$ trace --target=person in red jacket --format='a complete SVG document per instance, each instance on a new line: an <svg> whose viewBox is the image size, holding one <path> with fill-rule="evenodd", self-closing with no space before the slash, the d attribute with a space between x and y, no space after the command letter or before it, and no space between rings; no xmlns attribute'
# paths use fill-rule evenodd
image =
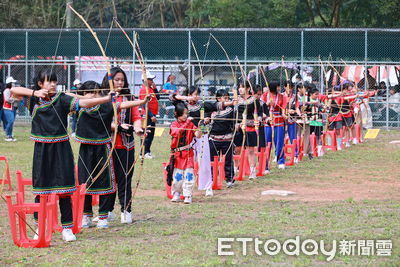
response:
<svg viewBox="0 0 400 267"><path fill-rule="evenodd" d="M147 135L145 139L144 144L145 158L150 159L154 157L151 153L151 146L154 138L156 122L157 122L156 115L158 115L159 107L158 101L160 97L159 93L153 80L157 77L151 74L148 71L147 75L147 90L144 82L144 76L142 75L143 84L140 90L139 95L139 99L144 99L147 94L148 89L148 94L154 97L148 102L148 116L147 125L151 127L147 130Z"/></svg>
<svg viewBox="0 0 400 267"><path fill-rule="evenodd" d="M171 152L174 157L175 162L174 163L172 187L172 193L173 195L172 202L179 202L182 193L185 198L184 203L189 205L192 201L192 194L195 182L194 167L194 151L192 142L193 142L195 136L199 138L201 137L201 132L197 130L197 127L192 123L193 118L189 117L189 113L188 109L184 103L178 103L175 107L175 113L176 121L173 122L170 127L170 135L172 136L171 147Z"/></svg>

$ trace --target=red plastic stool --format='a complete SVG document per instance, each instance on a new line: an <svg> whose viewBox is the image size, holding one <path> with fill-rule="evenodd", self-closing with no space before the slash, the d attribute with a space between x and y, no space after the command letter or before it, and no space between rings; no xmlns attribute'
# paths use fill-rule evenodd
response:
<svg viewBox="0 0 400 267"><path fill-rule="evenodd" d="M5 163L5 179L0 179L0 188L7 184L10 191L12 191L12 187L10 173L8 161L6 157L4 156L0 156L0 161L4 161Z"/></svg>
<svg viewBox="0 0 400 267"><path fill-rule="evenodd" d="M266 153L266 149L265 147L261 147L259 153L257 150L256 154L258 158L257 173L256 175L259 176L264 176L264 173L266 165L266 157L267 157Z"/></svg>
<svg viewBox="0 0 400 267"><path fill-rule="evenodd" d="M310 139L311 149L313 157L317 157L319 156L318 153L317 142L317 138L314 132L310 135Z"/></svg>
<svg viewBox="0 0 400 267"><path fill-rule="evenodd" d="M82 222L83 214L84 204L86 193L86 184L82 184L77 186L77 190L73 193L71 197L73 214L73 221L74 225L72 229L73 233L75 234L79 233L82 229Z"/></svg>
<svg viewBox="0 0 400 267"><path fill-rule="evenodd" d="M326 131L323 135L323 149L326 153L327 150L337 151L337 146L336 131L334 130L332 131ZM327 138L328 136L331 140L330 144L328 144Z"/></svg>
<svg viewBox="0 0 400 267"><path fill-rule="evenodd" d="M54 222L53 221L56 210L56 203L55 199L45 195L40 195L40 203L33 203L13 204L10 196L6 196L11 231L13 239L15 245L26 248L33 247L37 248L49 246L51 242ZM38 213L38 239L34 240L27 237L27 214L32 214L36 212Z"/></svg>
<svg viewBox="0 0 400 267"><path fill-rule="evenodd" d="M17 195L17 203L20 204L24 203L25 201L25 186L30 185L31 187L32 183L32 179L30 178L23 178L23 176L22 171L18 170L16 172L17 183L17 187L18 191L16 195Z"/></svg>
<svg viewBox="0 0 400 267"><path fill-rule="evenodd" d="M224 171L225 163L225 156L223 156L222 155L221 160L219 156L214 156L214 160L211 162L213 173L213 182L212 189L215 190L221 190L222 188L222 181L224 180L225 176L225 169Z"/></svg>
<svg viewBox="0 0 400 267"><path fill-rule="evenodd" d="M244 179L246 164L245 162L247 161L247 167L249 167L248 161L247 159L247 155L248 153L246 149L242 149L241 154L242 155L234 155L234 160L240 160L239 167L238 176L234 178L235 180L239 181L243 181Z"/></svg>
<svg viewBox="0 0 400 267"><path fill-rule="evenodd" d="M290 158L290 160L285 162L285 166L293 166L294 164L295 155L296 149L296 138L291 145L289 142L289 138L288 137L285 141L284 150L285 158Z"/></svg>
<svg viewBox="0 0 400 267"><path fill-rule="evenodd" d="M304 154L304 141L302 137L301 136L297 136L297 142L296 142L298 150L298 160L301 161L302 161Z"/></svg>
<svg viewBox="0 0 400 267"><path fill-rule="evenodd" d="M356 138L358 142L358 143L362 143L361 136L361 126L358 124L356 124L354 125L356 134Z"/></svg>

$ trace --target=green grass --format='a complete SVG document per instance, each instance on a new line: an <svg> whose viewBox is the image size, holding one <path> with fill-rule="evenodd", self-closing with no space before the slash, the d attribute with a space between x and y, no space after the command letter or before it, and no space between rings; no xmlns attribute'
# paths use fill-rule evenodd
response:
<svg viewBox="0 0 400 267"><path fill-rule="evenodd" d="M74 265L140 265L155 266L176 265L195 266L246 265L255 266L275 264L301 266L326 264L359 266L372 265L396 265L400 260L400 196L396 194L377 199L370 198L360 199L351 194L340 200L329 201L331 196L327 195L325 200L317 201L299 200L295 198L265 198L260 196L260 192L275 186L294 185L319 189L324 189L342 184L359 184L363 186L365 182L388 183L388 193L391 189L390 182L399 182L400 147L392 147L388 145L390 140L400 140L400 133L395 131L380 133L379 138L337 153L329 153L322 158L303 162L284 171L273 170L270 176L252 181L245 181L232 190L221 190L212 198L206 198L196 193L193 205L173 204L167 200L163 191L161 162L168 160L169 138L165 132L162 138L156 138L153 147L155 159L146 161L138 195L133 202L133 210L136 222L128 227L116 222L107 230L88 229L78 235L78 241L74 243L63 243L58 234L53 235L52 247L41 249L28 249L16 247L12 242L9 229L6 204L0 202L0 264L5 265L13 264L20 265L30 264L51 265L69 264ZM332 262L326 263L325 256L287 256L282 253L275 256L259 256L249 249L249 255L242 256L238 242L233 245L236 256L217 256L217 237L258 237L263 240L273 238L283 241L298 235L303 240L308 238L325 241L329 244L334 240L391 239L393 243L392 257L364 256L342 256L337 254ZM33 143L28 140L29 129L25 127L17 127L15 131L18 143L0 143L0 153L9 157L12 174L19 168L26 176L30 177ZM73 144L75 152L79 146Z"/></svg>

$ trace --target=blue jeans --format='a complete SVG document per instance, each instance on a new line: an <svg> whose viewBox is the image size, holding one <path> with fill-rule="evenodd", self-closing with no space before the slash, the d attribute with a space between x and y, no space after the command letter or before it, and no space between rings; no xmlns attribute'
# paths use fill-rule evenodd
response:
<svg viewBox="0 0 400 267"><path fill-rule="evenodd" d="M291 145L292 143L293 145L293 140L296 140L297 138L297 134L296 132L297 128L296 130L297 126L296 123L287 123L287 130ZM296 146L295 156L297 157L298 155L298 150Z"/></svg>
<svg viewBox="0 0 400 267"><path fill-rule="evenodd" d="M3 121L4 125L3 126L5 130L7 138L8 137L12 137L13 127L13 126L15 119L15 114L14 110L11 110L3 109Z"/></svg>
<svg viewBox="0 0 400 267"><path fill-rule="evenodd" d="M274 129L274 136L275 150L275 154L277 157L278 164L285 164L284 146L285 130L284 126L275 126Z"/></svg>

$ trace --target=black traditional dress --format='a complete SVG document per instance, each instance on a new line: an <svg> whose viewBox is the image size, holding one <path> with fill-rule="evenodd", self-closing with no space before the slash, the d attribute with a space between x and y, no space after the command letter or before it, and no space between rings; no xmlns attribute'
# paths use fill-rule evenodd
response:
<svg viewBox="0 0 400 267"><path fill-rule="evenodd" d="M86 194L95 195L103 195L113 193L116 191L116 187L113 157L108 158L111 148L111 144L112 138L111 133L111 126L113 118L113 110L112 103L104 103L106 104L97 105L91 108L83 108L79 110L75 140L81 144L79 153L78 168L78 175L80 184L86 183L87 189ZM97 177L99 172L107 162L109 158L109 163L106 169ZM94 177L97 179L93 181Z"/></svg>
<svg viewBox="0 0 400 267"><path fill-rule="evenodd" d="M67 124L68 114L73 111L78 107L79 103L78 99L59 92L47 100L41 99L36 99L37 104L34 107L32 115L32 122L31 139L35 141L33 161L32 177L33 181L33 194L49 194L53 193L60 194L67 194L76 191L74 173L74 162L72 150L69 141L69 137L67 131Z"/></svg>

